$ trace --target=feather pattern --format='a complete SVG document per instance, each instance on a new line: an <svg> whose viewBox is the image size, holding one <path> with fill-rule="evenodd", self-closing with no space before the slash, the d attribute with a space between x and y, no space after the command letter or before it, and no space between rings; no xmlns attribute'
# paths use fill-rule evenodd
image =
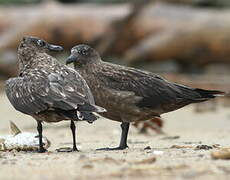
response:
<svg viewBox="0 0 230 180"><path fill-rule="evenodd" d="M53 72L51 73L40 70L41 69L31 70L27 76L23 77L12 78L6 81L6 93L10 101L15 108L16 109L24 113L31 115L48 109L55 108L66 110L70 110L77 109L79 104L80 105L94 106L90 103L94 103L94 100L90 91L86 83L81 79L83 78L78 78L78 81L70 81L77 78L75 73L72 69L66 68L61 70L57 73ZM84 110L82 107L81 109L83 112Z"/></svg>
<svg viewBox="0 0 230 180"><path fill-rule="evenodd" d="M220 91L215 91L203 90L182 85L167 81L162 77L151 72L144 71L137 69L118 65L102 61L97 51L86 45L77 45L71 49L71 56L67 59L67 63L74 62L74 67L84 78L87 82L94 96L96 104L106 108L107 112L102 114L106 117L118 121L130 121L128 122L147 120L160 115L180 108L191 103L202 102L224 93ZM82 54L82 49L86 49L87 53Z"/></svg>
<svg viewBox="0 0 230 180"><path fill-rule="evenodd" d="M184 106L188 104L193 103L204 101L215 97L211 91L202 90L206 92L210 92L209 95L204 93L202 94L198 89L170 82L166 80L162 77L156 74L128 67L121 66L103 62L97 70L98 77L100 80L100 82L107 86L107 88L113 89L119 91L126 91L134 93L134 95L142 99L136 104L139 108L146 108L153 109L155 108L160 109L163 113L175 110ZM222 93L219 91L214 91L218 94Z"/></svg>

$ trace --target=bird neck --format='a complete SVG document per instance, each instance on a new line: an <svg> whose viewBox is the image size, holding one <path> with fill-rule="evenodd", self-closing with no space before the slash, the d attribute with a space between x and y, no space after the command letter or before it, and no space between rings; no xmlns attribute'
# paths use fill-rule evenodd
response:
<svg viewBox="0 0 230 180"><path fill-rule="evenodd" d="M80 64L80 65L76 63L74 63L74 70L75 68L78 72L86 74L91 74L98 69L99 66L100 68L102 62L103 63L102 61L94 61L96 62L91 62L84 64Z"/></svg>
<svg viewBox="0 0 230 180"><path fill-rule="evenodd" d="M19 61L19 73L20 73L28 69L36 68L37 67L42 66L40 67L50 64L49 61L53 61L52 60L51 56L44 52L37 52L33 51L35 52L25 53L19 53L18 57Z"/></svg>

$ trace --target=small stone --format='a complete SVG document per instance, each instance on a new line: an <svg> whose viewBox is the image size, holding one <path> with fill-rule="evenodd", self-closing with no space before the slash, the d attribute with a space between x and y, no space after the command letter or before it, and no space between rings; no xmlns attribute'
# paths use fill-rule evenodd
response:
<svg viewBox="0 0 230 180"><path fill-rule="evenodd" d="M204 145L200 145L196 146L195 150L209 150L214 148L212 146Z"/></svg>
<svg viewBox="0 0 230 180"><path fill-rule="evenodd" d="M85 164L87 165L83 165L82 168L88 169L92 169L93 167L93 165L89 164Z"/></svg>
<svg viewBox="0 0 230 180"><path fill-rule="evenodd" d="M220 144L215 144L211 146L214 148L220 148Z"/></svg>
<svg viewBox="0 0 230 180"><path fill-rule="evenodd" d="M143 149L145 150L151 150L151 148L152 147L148 146Z"/></svg>
<svg viewBox="0 0 230 180"><path fill-rule="evenodd" d="M213 152L211 153L211 157L214 159L230 159L230 148L224 148L219 151Z"/></svg>

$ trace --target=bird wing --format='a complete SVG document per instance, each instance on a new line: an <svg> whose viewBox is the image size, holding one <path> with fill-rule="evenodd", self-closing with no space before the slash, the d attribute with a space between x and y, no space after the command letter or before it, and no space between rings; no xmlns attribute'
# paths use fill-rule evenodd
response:
<svg viewBox="0 0 230 180"><path fill-rule="evenodd" d="M30 115L36 113L49 109L57 108L63 110L73 110L81 107L82 111L86 111L91 107L90 111L96 111L97 107L94 106L94 102L93 97L85 81L74 70L66 68L62 70L57 73L54 72L50 73L37 69L32 71L26 76L22 77L12 78L6 81L5 89L9 100L16 109L22 112Z"/></svg>
<svg viewBox="0 0 230 180"><path fill-rule="evenodd" d="M28 78L20 77L15 77L17 78L12 78L6 81L5 87L5 91L7 96L9 100L16 110L17 110L26 114L31 114L39 112L48 109L48 105L43 102L41 98L42 96L42 98L47 96L47 92L45 87L44 86L42 81L36 81Z"/></svg>
<svg viewBox="0 0 230 180"><path fill-rule="evenodd" d="M134 92L135 96L142 97L142 98L137 105L144 108L159 108L164 109L170 111L178 108L190 103L192 99L200 97L199 93L195 92L192 88L185 86L169 82L160 76L153 73L139 70L133 68L129 68L121 66L105 66L105 70L104 68L100 73L99 71L98 77L111 89L122 91L127 91Z"/></svg>

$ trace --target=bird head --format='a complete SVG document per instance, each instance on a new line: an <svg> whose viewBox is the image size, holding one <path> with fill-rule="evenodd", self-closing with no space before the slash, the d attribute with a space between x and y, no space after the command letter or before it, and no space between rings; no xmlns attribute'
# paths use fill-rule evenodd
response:
<svg viewBox="0 0 230 180"><path fill-rule="evenodd" d="M36 37L28 36L24 36L19 46L18 50L24 52L24 53L29 52L42 52L57 51L61 51L64 49L60 46L50 44L43 40Z"/></svg>
<svg viewBox="0 0 230 180"><path fill-rule="evenodd" d="M81 45L74 46L71 50L71 54L66 60L66 65L72 63L77 67L81 67L82 66L90 63L94 63L100 60L100 56L98 52L96 50L89 46L84 44L79 44Z"/></svg>

